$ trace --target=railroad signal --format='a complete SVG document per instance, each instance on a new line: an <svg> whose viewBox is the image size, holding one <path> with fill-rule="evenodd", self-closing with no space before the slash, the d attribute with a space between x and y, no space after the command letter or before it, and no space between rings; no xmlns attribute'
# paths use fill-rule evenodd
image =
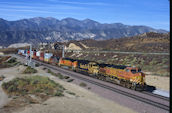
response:
<svg viewBox="0 0 172 113"><path fill-rule="evenodd" d="M54 47L55 50L62 50L62 58L66 57L65 56L65 45L55 44Z"/></svg>

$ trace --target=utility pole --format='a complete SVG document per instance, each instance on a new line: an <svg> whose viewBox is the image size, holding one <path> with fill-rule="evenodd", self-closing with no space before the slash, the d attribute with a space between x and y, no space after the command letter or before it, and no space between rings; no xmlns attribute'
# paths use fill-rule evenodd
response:
<svg viewBox="0 0 172 113"><path fill-rule="evenodd" d="M32 48L32 44L30 44L30 63L32 61L31 54Z"/></svg>
<svg viewBox="0 0 172 113"><path fill-rule="evenodd" d="M28 60L27 65L33 67L31 68L35 68L35 62L32 62L31 52L32 50L32 44L30 44L30 60Z"/></svg>
<svg viewBox="0 0 172 113"><path fill-rule="evenodd" d="M65 50L64 47L66 46L62 45L62 58L66 57L64 55Z"/></svg>

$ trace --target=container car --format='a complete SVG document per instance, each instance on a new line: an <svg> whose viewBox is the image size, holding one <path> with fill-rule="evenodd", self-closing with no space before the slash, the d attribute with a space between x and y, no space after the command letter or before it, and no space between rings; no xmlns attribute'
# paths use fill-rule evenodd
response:
<svg viewBox="0 0 172 113"><path fill-rule="evenodd" d="M40 52L40 56L39 59L40 61L44 61L44 52L42 52L44 51Z"/></svg>
<svg viewBox="0 0 172 113"><path fill-rule="evenodd" d="M51 61L52 63L52 58L53 54L51 53L44 53L44 62L50 63L49 62Z"/></svg>

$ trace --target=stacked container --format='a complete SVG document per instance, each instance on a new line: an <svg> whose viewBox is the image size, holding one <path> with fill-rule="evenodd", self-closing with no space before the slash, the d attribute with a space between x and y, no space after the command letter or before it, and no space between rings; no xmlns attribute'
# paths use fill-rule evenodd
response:
<svg viewBox="0 0 172 113"><path fill-rule="evenodd" d="M23 54L24 56L24 50L20 50L22 56Z"/></svg>
<svg viewBox="0 0 172 113"><path fill-rule="evenodd" d="M36 59L37 58L36 55L36 51L33 51L33 57L31 58Z"/></svg>
<svg viewBox="0 0 172 113"><path fill-rule="evenodd" d="M49 63L52 59L53 54L51 53L45 53L44 56L44 61L48 63Z"/></svg>
<svg viewBox="0 0 172 113"><path fill-rule="evenodd" d="M21 49L19 49L18 52L19 55L23 54L21 53Z"/></svg>
<svg viewBox="0 0 172 113"><path fill-rule="evenodd" d="M28 58L30 55L30 51L28 49L27 54Z"/></svg>
<svg viewBox="0 0 172 113"><path fill-rule="evenodd" d="M39 60L44 61L44 52L40 52L40 55Z"/></svg>
<svg viewBox="0 0 172 113"><path fill-rule="evenodd" d="M24 50L24 56L27 56L27 51L29 50Z"/></svg>
<svg viewBox="0 0 172 113"><path fill-rule="evenodd" d="M40 51L37 51L36 54L36 59L39 59L40 55Z"/></svg>

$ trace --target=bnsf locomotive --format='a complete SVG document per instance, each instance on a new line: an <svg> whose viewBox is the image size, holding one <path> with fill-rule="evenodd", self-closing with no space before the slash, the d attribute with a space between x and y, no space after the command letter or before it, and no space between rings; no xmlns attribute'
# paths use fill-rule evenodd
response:
<svg viewBox="0 0 172 113"><path fill-rule="evenodd" d="M135 90L139 88L140 89L144 90L146 86L145 79L145 75L141 70L140 68L128 66L115 65L107 64L101 64L94 61L82 60L73 59L69 58L60 58L55 56L51 53L47 53L39 51L31 51L32 54L31 55L32 58L38 60L48 63L53 64L63 67L61 66L66 67L76 72L78 72L83 73L96 78L106 81L121 85L125 87L130 88ZM19 49L18 54L26 56L26 55L29 56L30 55L28 50L20 50Z"/></svg>

